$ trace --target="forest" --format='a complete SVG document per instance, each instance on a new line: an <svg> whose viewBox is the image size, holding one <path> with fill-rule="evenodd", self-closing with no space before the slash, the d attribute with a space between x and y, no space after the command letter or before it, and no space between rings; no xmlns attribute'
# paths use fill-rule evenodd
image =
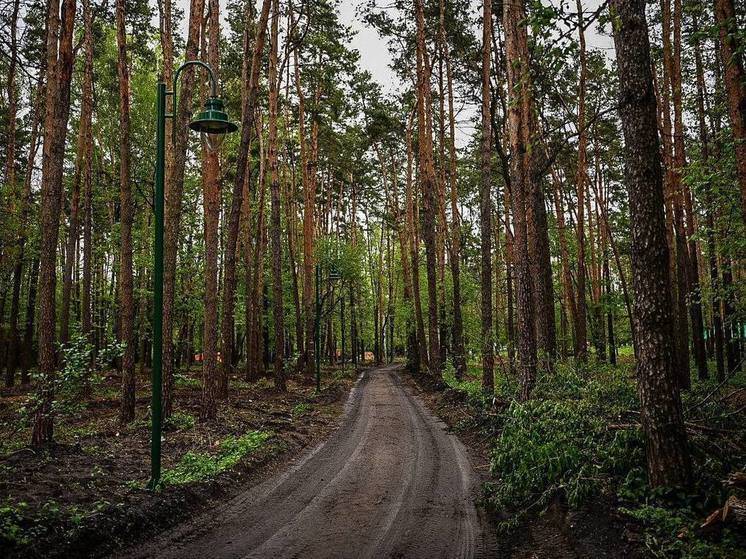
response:
<svg viewBox="0 0 746 559"><path fill-rule="evenodd" d="M645 557L746 558L746 2L731 0L0 0L0 555L10 557Z"/></svg>

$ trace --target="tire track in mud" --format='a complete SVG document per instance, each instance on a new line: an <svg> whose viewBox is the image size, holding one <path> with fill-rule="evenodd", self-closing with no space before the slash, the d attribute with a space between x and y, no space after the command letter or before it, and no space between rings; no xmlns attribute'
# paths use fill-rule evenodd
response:
<svg viewBox="0 0 746 559"><path fill-rule="evenodd" d="M120 556L127 559L205 557L224 559L354 557L459 558L492 556L489 531L474 507L479 481L472 468L464 448L401 382L395 366L363 372L348 399L340 425L327 440L305 454L286 471L238 495L230 501Z"/></svg>

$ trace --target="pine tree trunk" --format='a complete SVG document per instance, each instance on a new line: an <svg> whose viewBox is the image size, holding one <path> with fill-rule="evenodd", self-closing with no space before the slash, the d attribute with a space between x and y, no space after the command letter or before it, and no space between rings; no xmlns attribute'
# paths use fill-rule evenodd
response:
<svg viewBox="0 0 746 559"><path fill-rule="evenodd" d="M181 74L181 82L177 86L179 94L177 107L172 108L174 114L171 125L175 127L172 164L167 167L165 202L163 298L163 419L170 417L173 411L174 367L177 350L174 346L172 333L176 325L175 306L177 256L180 239L182 204L189 132L188 124L192 108L192 98L196 78L193 67L189 67ZM201 25L204 8L204 0L191 0L190 5L185 56L185 60L195 60L198 55Z"/></svg>
<svg viewBox="0 0 746 559"><path fill-rule="evenodd" d="M32 434L32 445L36 447L53 441L53 420L54 380L57 363L56 350L56 259L60 222L65 138L70 108L70 88L74 58L73 43L75 11L75 0L53 0L49 0L47 7L46 69L47 83L46 91L42 172L40 231L41 231L39 281L39 371L42 376L39 387L39 405L35 412Z"/></svg>
<svg viewBox="0 0 746 559"><path fill-rule="evenodd" d="M712 326L714 345L714 354L716 365L716 374L719 383L725 379L724 339L719 290L720 285L716 247L716 237L714 216L715 210L711 184L709 180L705 185L705 201L707 256L709 266L710 284L710 303L712 311ZM697 108L698 128L702 162L706 170L709 171L709 135L705 118L705 98L707 94L704 73L700 43L698 38L699 28L696 13L693 13L694 48L697 90Z"/></svg>
<svg viewBox="0 0 746 559"><path fill-rule="evenodd" d="M587 304L586 291L585 222L584 212L586 192L586 186L588 182L587 167L587 136L585 114L587 67L584 27L581 1L577 0L579 23L580 57L580 67L578 105L578 164L576 176L577 202L577 223L576 227L577 243L577 266L576 283L577 287L576 308L574 327L575 339L575 358L584 362L587 358Z"/></svg>
<svg viewBox="0 0 746 559"><path fill-rule="evenodd" d="M136 387L135 366L135 358L136 346L134 322L135 316L135 309L133 277L133 250L132 231L134 216L134 206L130 181L130 112L129 67L127 48L125 0L116 0L116 22L117 30L120 127L120 229L121 243L119 287L120 303L119 314L121 322L120 329L120 340L124 345L124 352L122 358L122 389L119 419L122 424L128 423L135 418L135 391Z"/></svg>
<svg viewBox="0 0 746 559"><path fill-rule="evenodd" d="M534 386L536 373L536 343L535 312L532 295L533 291L529 260L527 208L530 203L530 168L526 162L530 139L527 134L530 116L529 97L526 90L529 86L528 47L527 42L526 15L523 0L503 3L503 22L505 33L506 59L512 62L508 65L508 87L509 91L508 128L511 152L511 203L513 215L513 257L516 285L518 354L518 366L521 400L527 400Z"/></svg>
<svg viewBox="0 0 746 559"><path fill-rule="evenodd" d="M277 76L279 1L274 0L272 10L269 70L268 78L269 84L269 159L271 202L271 216L270 231L272 250L272 288L275 350L274 361L274 377L275 389L281 392L286 391L284 368L284 319L281 234L281 207L278 162L277 129L278 103L278 80Z"/></svg>
<svg viewBox="0 0 746 559"><path fill-rule="evenodd" d="M491 1L484 1L483 6L482 82L481 124L481 177L479 193L480 201L481 305L482 363L482 391L490 396L494 391L494 368L492 306L492 230L491 223L492 213L491 190L491 140L492 136L491 127L490 63L491 59L492 17Z"/></svg>
<svg viewBox="0 0 746 559"><path fill-rule="evenodd" d="M233 364L234 312L236 281L236 255L243 191L252 136L254 132L255 105L257 101L260 67L270 10L271 0L263 0L254 43L249 81L245 86L247 88L242 109L242 118L241 137L236 166L236 173L233 189L231 207L228 219L226 240L224 250L224 276L221 327L221 354L222 362L221 385L227 389L227 381Z"/></svg>
<svg viewBox="0 0 746 559"><path fill-rule="evenodd" d="M452 279L453 319L452 332L452 344L453 362L456 379L462 379L466 371L466 362L464 344L460 274L461 244L461 226L458 205L458 186L457 159L455 145L455 120L453 86L453 74L449 50L445 35L444 15L445 11L444 1L440 0L440 19L441 43L446 65L446 74L448 101L449 137L448 141L449 157L449 166L448 175L450 194L451 216L451 243L449 257Z"/></svg>
<svg viewBox="0 0 746 559"><path fill-rule="evenodd" d="M412 280L418 354L418 361L415 372L419 372L421 367L429 368L428 350L426 340L421 300L419 267L419 239L418 228L419 220L418 201L419 197L413 181L413 155L412 138L413 118L409 119L406 133L407 155L406 208L407 236L409 240L412 265Z"/></svg>
<svg viewBox="0 0 746 559"><path fill-rule="evenodd" d="M699 379L708 378L707 358L704 340L704 327L701 303L701 291L699 282L698 253L695 236L692 195L690 190L683 180L683 173L686 167L685 136L683 121L682 96L681 45L682 0L674 0L673 25L673 71L671 79L674 116L674 144L676 156L675 167L679 192L679 198L683 200L686 214L685 229L685 236L688 240L687 247L687 265L686 270L688 311L691 322L693 351Z"/></svg>
<svg viewBox="0 0 746 559"><path fill-rule="evenodd" d="M428 291L428 321L429 371L432 376L438 376L441 371L438 314L437 287L437 252L436 225L437 215L436 180L433 163L432 129L429 114L431 104L430 65L425 40L425 24L423 0L415 0L415 14L417 33L417 104L419 163L419 180L423 198L424 207L423 236L426 254L426 264Z"/></svg>
<svg viewBox="0 0 746 559"><path fill-rule="evenodd" d="M205 278L204 299L202 391L200 417L204 420L213 420L217 413L217 396L221 389L218 366L218 302L219 294L218 271L219 225L221 206L221 187L220 180L221 170L219 154L203 144L203 167L202 171L203 187L204 240L205 250L204 274ZM209 16L207 23L209 39L207 53L207 57L215 75L215 79L219 81L220 60L219 49L220 33L219 26L220 8L218 0L209 0L208 5Z"/></svg>
<svg viewBox="0 0 746 559"><path fill-rule="evenodd" d="M656 126L656 106L651 73L650 51L645 13L645 2L641 0L612 0L610 7L613 24L620 89L619 113L624 137L625 177L628 190L631 218L633 282L636 296L634 309L635 333L637 340L637 372L642 424L646 439L646 450L649 480L652 486L687 486L691 480L691 464L673 362L671 296L667 262L668 257L663 210L663 180L659 157L659 144Z"/></svg>

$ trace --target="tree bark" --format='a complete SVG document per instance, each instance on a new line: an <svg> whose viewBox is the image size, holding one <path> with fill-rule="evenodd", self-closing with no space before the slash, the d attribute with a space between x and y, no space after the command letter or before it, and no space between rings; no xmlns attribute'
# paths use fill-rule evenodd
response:
<svg viewBox="0 0 746 559"><path fill-rule="evenodd" d="M588 181L587 168L587 135L585 117L586 83L587 77L587 61L585 44L584 26L581 1L577 0L578 17L579 22L580 58L580 67L578 105L578 164L576 176L577 202L577 222L576 226L577 244L577 270L576 279L577 291L574 329L575 335L575 358L584 362L587 358L587 309L586 286L585 229L584 211L586 192L586 185Z"/></svg>
<svg viewBox="0 0 746 559"><path fill-rule="evenodd" d="M691 463L673 363L671 297L667 263L668 257L663 210L663 181L659 158L659 143L656 127L656 104L652 81L649 43L644 0L612 0L610 8L613 25L620 90L619 112L624 137L625 176L629 198L631 218L633 282L636 294L634 310L635 334L637 341L637 372L642 424L646 439L646 450L649 480L652 486L687 486L691 481Z"/></svg>
<svg viewBox="0 0 746 559"><path fill-rule="evenodd" d="M425 39L425 24L423 0L414 0L417 33L416 46L417 68L417 98L419 179L424 205L423 235L427 262L428 303L429 371L432 376L439 375L441 368L438 318L436 222L437 218L436 180L433 163L432 127L429 112L431 103L430 66Z"/></svg>
<svg viewBox="0 0 746 559"><path fill-rule="evenodd" d="M223 395L227 389L227 379L232 368L233 353L234 309L236 282L236 251L239 229L243 190L252 136L254 130L255 108L257 99L260 68L271 4L271 0L263 0L262 8L257 26L252 56L251 71L248 82L245 86L247 90L243 100L241 137L236 166L236 173L232 197L231 207L228 219L226 239L224 250L224 275L221 326L222 347L221 356L222 360L221 391Z"/></svg>
<svg viewBox="0 0 746 559"><path fill-rule="evenodd" d="M709 266L710 284L710 303L712 311L712 325L717 378L720 383L725 377L724 346L724 338L719 290L720 286L716 246L716 236L714 215L715 211L711 182L707 181L705 185L705 206L707 257ZM698 128L702 162L705 169L709 174L709 134L705 118L705 98L707 94L700 42L698 38L699 28L696 12L693 16L694 38L694 48L697 90L697 112Z"/></svg>
<svg viewBox="0 0 746 559"><path fill-rule="evenodd" d="M130 112L129 67L127 48L125 0L116 0L116 20L117 32L120 123L120 224L121 244L119 284L120 303L119 314L121 320L120 329L120 339L124 346L124 352L122 358L122 388L119 420L123 425L133 420L135 416L135 390L136 386L135 367L135 356L136 346L134 322L133 250L132 231L134 216L134 206L130 181Z"/></svg>
<svg viewBox="0 0 746 559"><path fill-rule="evenodd" d="M505 31L506 57L508 61L508 86L509 94L508 125L511 153L510 167L511 185L511 203L513 214L513 261L515 273L517 312L518 364L521 400L528 399L535 383L536 367L536 336L533 294L533 283L530 271L528 239L527 207L530 203L530 167L527 163L530 147L530 139L528 134L530 114L529 96L526 90L529 86L528 51L525 8L523 0L503 3L503 23Z"/></svg>
<svg viewBox="0 0 746 559"><path fill-rule="evenodd" d="M269 71L268 79L269 83L269 158L271 205L271 214L270 231L272 250L272 287L275 349L274 362L274 379L275 389L281 392L286 391L284 371L284 316L282 264L281 225L281 207L278 162L277 131L278 101L278 81L277 77L279 1L274 0L272 8Z"/></svg>
<svg viewBox="0 0 746 559"><path fill-rule="evenodd" d="M491 224L492 212L491 189L491 140L492 136L491 125L490 62L491 62L492 16L491 1L484 1L483 6L482 84L481 122L482 126L481 135L480 171L481 177L479 192L480 200L481 309L482 357L482 391L490 396L494 391L494 368L492 306L492 229Z"/></svg>
<svg viewBox="0 0 746 559"><path fill-rule="evenodd" d="M40 260L39 283L39 371L42 376L39 388L40 403L35 413L32 434L32 446L39 446L53 441L53 421L54 379L57 362L55 345L56 339L56 259L60 220L65 139L70 108L70 88L74 58L73 43L75 11L75 0L52 0L47 3L46 73L47 79L45 109L43 158L42 162Z"/></svg>
<svg viewBox="0 0 746 559"><path fill-rule="evenodd" d="M218 376L218 299L219 295L218 272L219 226L221 203L220 160L218 152L210 149L207 145L203 145L203 167L202 172L205 257L204 269L205 279L204 302L202 391L200 417L204 420L213 420L217 414L217 398L220 387ZM218 0L208 0L208 41L207 58L219 83L220 72L220 58L219 51L220 31L219 26L220 8Z"/></svg>
<svg viewBox="0 0 746 559"><path fill-rule="evenodd" d="M171 108L174 114L171 124L175 129L172 151L173 155L171 165L167 165L166 176L164 244L163 337L163 419L170 417L173 407L175 349L172 337L176 321L174 313L177 256L180 238L182 203L189 131L188 124L191 113L192 99L195 83L194 67L189 67L182 74L181 83L176 85L179 93L178 106ZM186 61L198 58L199 40L205 0L191 0L190 7L185 56Z"/></svg>

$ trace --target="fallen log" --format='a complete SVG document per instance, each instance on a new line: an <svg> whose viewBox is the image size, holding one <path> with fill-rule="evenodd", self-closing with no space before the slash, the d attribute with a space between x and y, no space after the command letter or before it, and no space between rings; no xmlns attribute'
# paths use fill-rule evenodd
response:
<svg viewBox="0 0 746 559"><path fill-rule="evenodd" d="M746 526L746 500L737 497L733 494L726 502L723 508L722 515L723 522L730 525L741 526Z"/></svg>

